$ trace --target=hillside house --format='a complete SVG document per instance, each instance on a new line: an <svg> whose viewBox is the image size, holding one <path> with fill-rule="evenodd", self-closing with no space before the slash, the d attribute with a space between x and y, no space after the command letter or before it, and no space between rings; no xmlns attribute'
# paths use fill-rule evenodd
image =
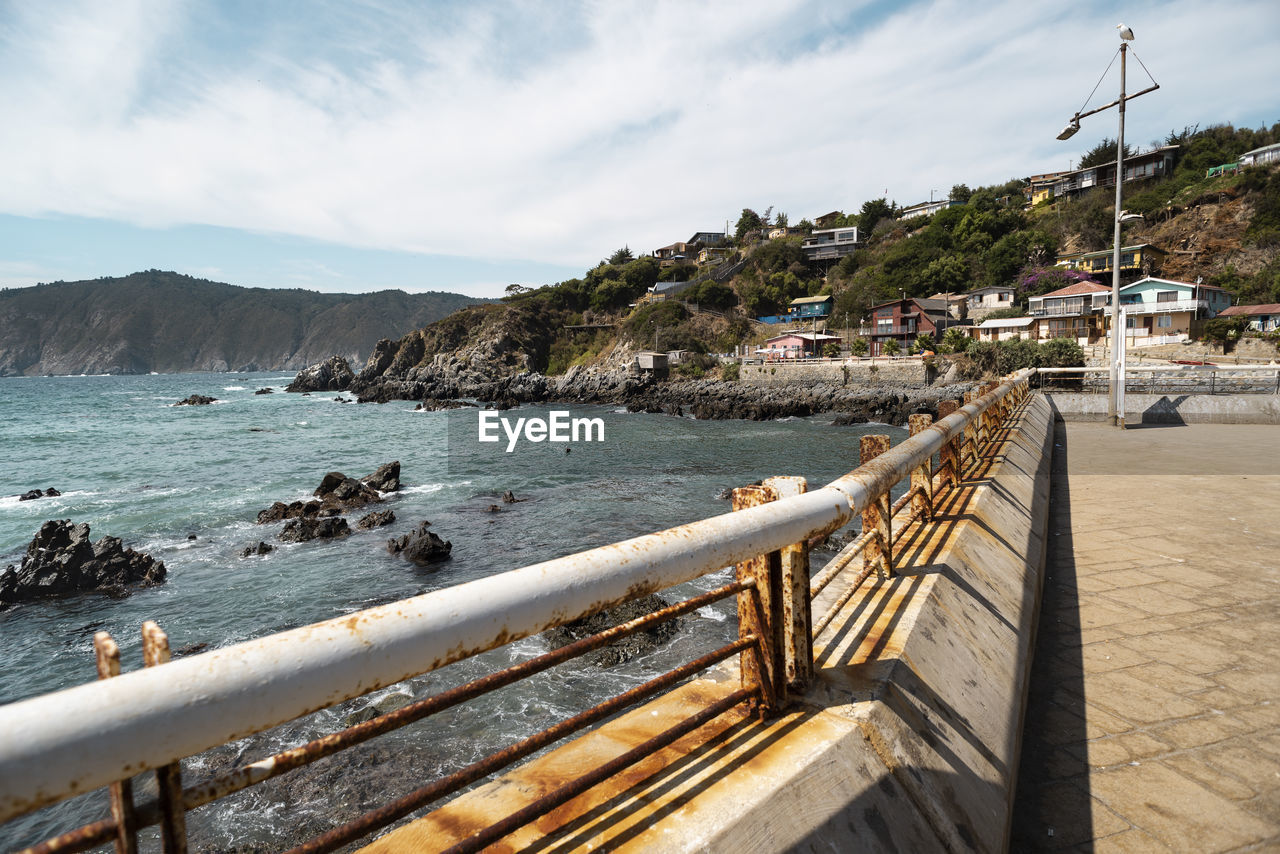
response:
<svg viewBox="0 0 1280 854"><path fill-rule="evenodd" d="M767 339L766 346L756 352L766 357L774 359L794 359L819 356L827 343L840 343L840 336L810 332L790 332Z"/></svg>
<svg viewBox="0 0 1280 854"><path fill-rule="evenodd" d="M825 229L834 227L835 223L843 217L843 212L838 211L832 211L814 218L814 226L818 229Z"/></svg>
<svg viewBox="0 0 1280 854"><path fill-rule="evenodd" d="M1035 340L1038 335L1038 317L1021 317L1017 318L1008 318L988 319L971 328L971 337L980 341L990 341L995 342L1019 338Z"/></svg>
<svg viewBox="0 0 1280 854"><path fill-rule="evenodd" d="M733 250L729 247L709 246L699 250L697 257L698 264L702 264L721 261L727 258L732 254Z"/></svg>
<svg viewBox="0 0 1280 854"><path fill-rule="evenodd" d="M1060 173L1052 173L1027 178L1030 204L1034 204L1038 201L1074 196L1093 187L1114 187L1116 182L1116 162L1112 161L1097 166ZM1126 157L1123 164L1124 182L1148 178L1167 176L1172 173L1177 145L1168 145Z"/></svg>
<svg viewBox="0 0 1280 854"><path fill-rule="evenodd" d="M668 267L686 258L689 250L687 242L677 242L660 248L653 251L652 255L660 261L660 267Z"/></svg>
<svg viewBox="0 0 1280 854"><path fill-rule="evenodd" d="M964 296L969 319L980 319L999 309L1006 309L1012 307L1014 303L1015 290L1012 286L994 285L969 291Z"/></svg>
<svg viewBox="0 0 1280 854"><path fill-rule="evenodd" d="M1144 243L1121 248L1121 277L1142 275L1149 276L1159 271L1166 253L1157 247ZM1097 274L1111 274L1114 257L1114 248L1095 252L1064 254L1058 256L1055 266Z"/></svg>
<svg viewBox="0 0 1280 854"><path fill-rule="evenodd" d="M933 300L940 300L946 303L950 314L953 318L960 319L964 318L968 316L968 304L966 295L962 293L936 293L929 296L928 299Z"/></svg>
<svg viewBox="0 0 1280 854"><path fill-rule="evenodd" d="M1198 331L1202 321L1213 317L1230 307L1230 298L1222 288L1211 286L1149 277L1120 288L1121 307L1125 314L1126 337L1129 346L1137 347L1179 342L1187 340Z"/></svg>
<svg viewBox="0 0 1280 854"><path fill-rule="evenodd" d="M719 246L727 242L727 235L723 232L706 232L700 231L696 233L684 243L691 248L698 247L696 248Z"/></svg>
<svg viewBox="0 0 1280 854"><path fill-rule="evenodd" d="M1028 298L1029 316L1037 320L1034 328L1036 340L1047 340L1055 338L1070 338L1083 345L1095 343L1105 337L1106 324L1103 313L1109 301L1110 288L1091 282L1078 282L1046 294Z"/></svg>
<svg viewBox="0 0 1280 854"><path fill-rule="evenodd" d="M949 314L946 302L942 300L905 298L870 307L870 322L861 328L860 333L869 342L869 354L873 356L882 355L884 344L891 339L896 340L902 352L906 352L920 334L925 333L939 339L945 329L961 323Z"/></svg>
<svg viewBox="0 0 1280 854"><path fill-rule="evenodd" d="M797 320L805 320L819 318L825 318L830 316L834 301L833 296L828 295L824 296L803 297L790 301L788 309L788 316Z"/></svg>
<svg viewBox="0 0 1280 854"><path fill-rule="evenodd" d="M917 217L929 215L953 206L964 203L948 199L941 199L936 201L922 202L909 206L903 209L898 219L902 221Z"/></svg>
<svg viewBox="0 0 1280 854"><path fill-rule="evenodd" d="M1280 162L1280 142L1270 145L1251 150L1240 157L1238 162L1241 166L1246 167Z"/></svg>
<svg viewBox="0 0 1280 854"><path fill-rule="evenodd" d="M837 228L816 229L802 242L801 247L809 261L834 261L854 252L858 246L859 241L857 225Z"/></svg>
<svg viewBox="0 0 1280 854"><path fill-rule="evenodd" d="M1260 332L1268 332L1280 330L1280 303L1272 304L1248 305L1231 306L1219 312L1219 316L1230 317L1246 317L1249 327Z"/></svg>

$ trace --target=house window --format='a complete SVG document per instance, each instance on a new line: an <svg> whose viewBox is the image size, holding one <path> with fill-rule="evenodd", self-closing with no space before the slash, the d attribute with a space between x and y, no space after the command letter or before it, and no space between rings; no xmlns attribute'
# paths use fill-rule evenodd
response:
<svg viewBox="0 0 1280 854"><path fill-rule="evenodd" d="M893 308L881 308L876 311L876 317L892 317L893 313Z"/></svg>
<svg viewBox="0 0 1280 854"><path fill-rule="evenodd" d="M1156 299L1157 303L1176 302L1179 295L1177 291L1158 291Z"/></svg>
<svg viewBox="0 0 1280 854"><path fill-rule="evenodd" d="M1131 316L1126 318L1126 328L1131 329L1136 328L1136 318Z"/></svg>
<svg viewBox="0 0 1280 854"><path fill-rule="evenodd" d="M1162 328L1172 328L1172 316L1167 314L1157 317L1157 327Z"/></svg>

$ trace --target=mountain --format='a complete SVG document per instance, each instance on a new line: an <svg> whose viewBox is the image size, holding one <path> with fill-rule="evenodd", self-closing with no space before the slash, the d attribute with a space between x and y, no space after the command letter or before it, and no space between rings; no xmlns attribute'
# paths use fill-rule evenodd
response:
<svg viewBox="0 0 1280 854"><path fill-rule="evenodd" d="M395 339L480 300L459 294L439 292L411 294L396 290L356 295L241 287L151 269L120 278L55 283L0 291L0 376L248 370L295 370L338 353L360 364L381 338Z"/></svg>

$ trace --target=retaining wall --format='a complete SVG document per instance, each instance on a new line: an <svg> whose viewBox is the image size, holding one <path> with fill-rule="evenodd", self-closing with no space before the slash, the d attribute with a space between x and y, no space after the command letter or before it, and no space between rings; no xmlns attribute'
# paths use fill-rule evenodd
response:
<svg viewBox="0 0 1280 854"><path fill-rule="evenodd" d="M912 568L863 586L815 642L817 677L811 690L782 717L760 722L739 711L725 714L502 840L502 850L741 851L1003 851L1006 847L1044 568L1053 412L1038 394L1022 408L1015 430L991 454L977 480L942 497L936 523L908 531L901 547ZM731 667L694 681L488 783L371 844L370 852L439 850L620 754L740 687ZM817 615L838 592L834 583L813 606Z"/></svg>
<svg viewBox="0 0 1280 854"><path fill-rule="evenodd" d="M834 386L897 383L913 387L925 387L936 375L917 360L894 361L877 359L874 363L869 360L857 360L845 362L788 363L784 362L759 365L742 365L738 381L761 386L812 385L825 384Z"/></svg>
<svg viewBox="0 0 1280 854"><path fill-rule="evenodd" d="M1203 423L1280 424L1280 396L1273 394L1222 394L1218 395L1196 394L1167 395L1126 393L1125 398L1125 419L1127 425L1154 424ZM1053 393L1045 395L1058 421L1104 422L1107 418L1108 394Z"/></svg>

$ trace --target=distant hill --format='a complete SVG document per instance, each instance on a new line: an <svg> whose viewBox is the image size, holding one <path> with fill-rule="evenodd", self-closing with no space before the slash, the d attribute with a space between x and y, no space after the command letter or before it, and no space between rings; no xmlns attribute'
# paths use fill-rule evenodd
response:
<svg viewBox="0 0 1280 854"><path fill-rule="evenodd" d="M296 370L339 353L359 366L381 338L396 339L479 300L459 294L439 292L411 294L396 290L356 295L241 287L151 269L120 278L55 283L0 291L0 376L255 370Z"/></svg>

